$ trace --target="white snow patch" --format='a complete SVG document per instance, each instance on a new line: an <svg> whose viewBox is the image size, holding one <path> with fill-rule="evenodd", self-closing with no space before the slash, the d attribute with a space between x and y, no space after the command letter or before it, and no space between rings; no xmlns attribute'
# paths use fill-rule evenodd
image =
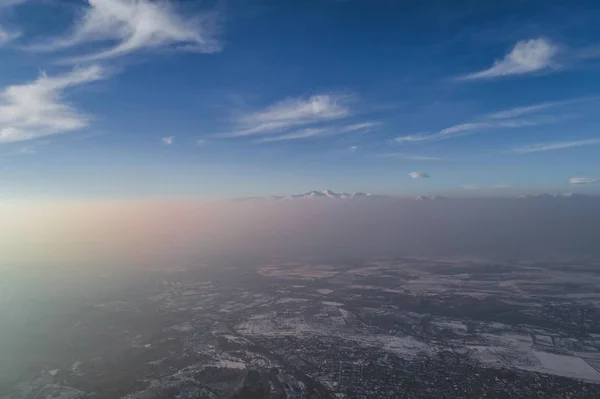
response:
<svg viewBox="0 0 600 399"><path fill-rule="evenodd" d="M330 289L317 289L316 291L321 294L326 295L333 293L334 291Z"/></svg>
<svg viewBox="0 0 600 399"><path fill-rule="evenodd" d="M406 291L404 291L400 289L394 289L387 288L383 289L383 292L390 293L395 293L402 294Z"/></svg>
<svg viewBox="0 0 600 399"><path fill-rule="evenodd" d="M337 307L343 306L343 303L336 302L330 301L323 301L321 302L323 305Z"/></svg>
<svg viewBox="0 0 600 399"><path fill-rule="evenodd" d="M186 332L193 331L194 329L192 325L188 323L183 323L181 324L172 326L168 329L182 332Z"/></svg>
<svg viewBox="0 0 600 399"><path fill-rule="evenodd" d="M52 369L54 370L49 370L48 373L52 376L56 376L60 370L58 369Z"/></svg>
<svg viewBox="0 0 600 399"><path fill-rule="evenodd" d="M355 289L374 290L382 290L382 287L375 286L371 285L365 285L351 284L353 285L349 285L348 288Z"/></svg>
<svg viewBox="0 0 600 399"><path fill-rule="evenodd" d="M80 374L81 370L80 369L82 362L78 360L74 361L70 368L70 371L75 374Z"/></svg>
<svg viewBox="0 0 600 399"><path fill-rule="evenodd" d="M261 320L265 319L274 318L276 317L276 312L269 312L271 313L253 315L253 316L250 317L250 320Z"/></svg>
<svg viewBox="0 0 600 399"><path fill-rule="evenodd" d="M466 333L467 331L467 326L463 323L461 321L453 320L441 320L439 321L435 321L431 324L433 324L436 326L441 329L449 329L457 333Z"/></svg>
<svg viewBox="0 0 600 399"><path fill-rule="evenodd" d="M501 367L505 365L499 358L495 351L490 347L486 346L472 345L465 346L471 351L470 356L480 362L483 366L495 368L497 367Z"/></svg>
<svg viewBox="0 0 600 399"><path fill-rule="evenodd" d="M429 345L410 336L405 336L401 337L397 336L377 336L377 340L381 343L383 349L393 352L404 357L412 357L421 352L431 355L432 351Z"/></svg>
<svg viewBox="0 0 600 399"><path fill-rule="evenodd" d="M242 337L239 337L231 335L224 334L219 336L231 342L239 344L248 344L249 342L248 340Z"/></svg>
<svg viewBox="0 0 600 399"><path fill-rule="evenodd" d="M244 362L238 361L224 360L220 360L216 363L216 367L220 368L237 369L244 369L246 368L246 364Z"/></svg>
<svg viewBox="0 0 600 399"><path fill-rule="evenodd" d="M597 382L600 381L600 373L582 359L577 357L571 356L554 354L540 351L534 351L534 355L541 361L542 371L548 373L567 377L578 378Z"/></svg>
<svg viewBox="0 0 600 399"><path fill-rule="evenodd" d="M298 303L299 302L307 302L308 300L309 299L299 298L283 298L276 301L277 304L294 303L294 302Z"/></svg>

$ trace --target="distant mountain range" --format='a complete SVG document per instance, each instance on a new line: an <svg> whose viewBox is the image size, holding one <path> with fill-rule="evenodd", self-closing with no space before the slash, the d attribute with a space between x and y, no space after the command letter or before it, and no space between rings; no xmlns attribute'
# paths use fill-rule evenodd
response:
<svg viewBox="0 0 600 399"><path fill-rule="evenodd" d="M321 190L323 191L314 190L305 193L280 196L256 197L250 197L238 199L238 201L258 200L279 201L304 200L324 199L325 200L345 200L386 199L384 198L393 199L396 197L381 195L377 195L363 192L345 193L346 192L338 193L331 190ZM416 196L408 199L420 201L447 199L446 197L436 196Z"/></svg>
<svg viewBox="0 0 600 399"><path fill-rule="evenodd" d="M321 199L331 199L342 200L372 197L384 197L382 196L375 196L369 193L358 192L352 193L337 193L330 190L324 190L320 191L314 190L305 193L280 196L258 197L254 197L242 198L241 200L261 200L279 201L298 200Z"/></svg>
<svg viewBox="0 0 600 399"><path fill-rule="evenodd" d="M235 201L252 201L256 200L265 201L284 201L307 200L314 200L318 199L323 200L371 200L378 199L426 201L431 201L448 200L448 197L440 196L427 196L423 195L411 197L396 197L362 192L346 193L344 192L338 193L331 190L315 190L304 193L276 196L239 198ZM517 198L532 199L567 199L590 198L596 197L583 194L571 193L561 193L557 194L541 193L542 194L523 195Z"/></svg>
<svg viewBox="0 0 600 399"><path fill-rule="evenodd" d="M416 196L411 198L414 200L421 201L440 200L444 200L448 199L448 197L440 196Z"/></svg>
<svg viewBox="0 0 600 399"><path fill-rule="evenodd" d="M556 194L543 193L539 194L529 195L524 195L519 198L540 199L557 199L584 198L590 198L590 196L589 195L573 193L562 193Z"/></svg>

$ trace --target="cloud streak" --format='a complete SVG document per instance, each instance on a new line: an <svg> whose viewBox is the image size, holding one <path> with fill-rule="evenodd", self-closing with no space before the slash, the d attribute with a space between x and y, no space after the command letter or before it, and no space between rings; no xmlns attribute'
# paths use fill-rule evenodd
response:
<svg viewBox="0 0 600 399"><path fill-rule="evenodd" d="M174 137L172 136L167 136L169 137L165 137L161 138L161 142L165 145L169 146L173 144L174 140Z"/></svg>
<svg viewBox="0 0 600 399"><path fill-rule="evenodd" d="M424 142L439 141L463 136L473 134L480 131L496 129L510 129L534 126L550 122L551 120L547 118L540 118L536 119L495 120L491 121L471 122L456 125L445 128L435 133L428 134L424 133L397 137L395 140L400 143L413 142Z"/></svg>
<svg viewBox="0 0 600 399"><path fill-rule="evenodd" d="M454 125L432 133L424 132L397 137L395 140L401 143L420 142L439 141L468 135L488 130L501 129L512 129L528 127L554 123L573 117L572 114L553 115L543 114L539 113L550 108L580 103L597 101L599 97L587 97L561 101L549 102L518 107L483 115L471 121Z"/></svg>
<svg viewBox="0 0 600 399"><path fill-rule="evenodd" d="M7 86L0 93L0 144L33 139L82 129L88 125L89 119L63 100L65 90L106 78L106 72L99 66L90 66L83 68L77 68L66 74L50 77L43 72L38 79L28 84Z"/></svg>
<svg viewBox="0 0 600 399"><path fill-rule="evenodd" d="M0 47L16 39L20 36L20 33L7 31L8 30L4 29L0 24Z"/></svg>
<svg viewBox="0 0 600 399"><path fill-rule="evenodd" d="M332 126L316 128L313 127L291 132L276 136L270 136L262 138L257 142L273 142L282 141L303 139L321 136L325 136L337 134L348 133L363 131L367 131L379 125L377 122L367 122L365 123L359 123L351 125L341 126Z"/></svg>
<svg viewBox="0 0 600 399"><path fill-rule="evenodd" d="M526 40L517 42L513 49L501 59L495 61L493 65L489 68L484 70L459 77L458 80L468 80L489 79L509 76L514 75L521 75L531 73L550 68L556 67L555 58L559 51L559 47L555 44L542 37L537 39Z"/></svg>
<svg viewBox="0 0 600 399"><path fill-rule="evenodd" d="M214 17L209 16L186 18L176 12L169 2L163 1L135 0L87 0L87 6L83 9L81 19L76 22L71 34L65 37L54 39L47 43L30 46L31 51L54 51L77 47L92 43L102 43L105 47L97 52L70 58L65 62L78 63L108 59L126 55L135 52L166 47L198 52L211 53L220 51L223 47L215 37L215 24Z"/></svg>
<svg viewBox="0 0 600 399"><path fill-rule="evenodd" d="M494 113L488 115L488 118L493 119L508 119L522 116L528 114L535 113L558 105L562 103L543 103L541 104L532 105L528 106L518 107Z"/></svg>
<svg viewBox="0 0 600 399"><path fill-rule="evenodd" d="M1 0L0 3L0 10L11 7L20 5L24 3L29 0Z"/></svg>
<svg viewBox="0 0 600 399"><path fill-rule="evenodd" d="M367 121L369 122L358 123L345 126L341 128L341 131L345 133L360 131L372 130L372 129L380 126L382 122L374 121Z"/></svg>
<svg viewBox="0 0 600 399"><path fill-rule="evenodd" d="M441 161L446 159L444 158L432 156L418 155L417 155L402 153L387 153L389 154L384 154L380 155L380 157L387 158L398 158L407 160L420 161Z"/></svg>
<svg viewBox="0 0 600 399"><path fill-rule="evenodd" d="M485 185L463 184L465 185L461 185L461 187L468 190L479 191L491 191L500 189L504 189L512 187L512 185L505 184L489 185Z"/></svg>
<svg viewBox="0 0 600 399"><path fill-rule="evenodd" d="M513 152L520 153L531 153L565 149L578 147L582 147L587 146L600 144L600 138L595 138L593 139L589 139L573 141L548 143L531 145L532 146L526 146L513 149Z"/></svg>
<svg viewBox="0 0 600 399"><path fill-rule="evenodd" d="M5 8L6 8L22 4L26 2L28 0L2 0L2 2L0 2L0 9Z"/></svg>
<svg viewBox="0 0 600 399"><path fill-rule="evenodd" d="M266 137L257 141L260 142L272 142L293 140L302 139L325 135L332 132L331 130L326 128L307 128L301 130L290 133L272 137Z"/></svg>
<svg viewBox="0 0 600 399"><path fill-rule="evenodd" d="M561 101L547 102L513 108L485 115L487 119L508 119L520 117L524 115L534 114L550 108L566 106L593 102L597 102L600 98L597 96L590 97L585 97L566 100Z"/></svg>
<svg viewBox="0 0 600 399"><path fill-rule="evenodd" d="M423 172L411 172L408 174L410 178L416 179L423 179L432 177L427 173Z"/></svg>
<svg viewBox="0 0 600 399"><path fill-rule="evenodd" d="M348 118L352 114L348 106L350 99L349 95L329 94L320 94L305 98L287 99L276 103L260 111L241 115L235 122L240 128L218 136L225 138L252 136L279 133L294 128ZM357 125L353 128L357 131Z"/></svg>
<svg viewBox="0 0 600 399"><path fill-rule="evenodd" d="M569 183L571 184L580 185L590 184L597 183L599 179L594 178L584 177L574 177L569 179Z"/></svg>

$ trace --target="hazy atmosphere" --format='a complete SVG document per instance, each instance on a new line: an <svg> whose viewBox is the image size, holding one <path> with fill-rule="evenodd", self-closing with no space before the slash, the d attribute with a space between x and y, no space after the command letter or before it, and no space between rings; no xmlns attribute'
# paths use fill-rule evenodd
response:
<svg viewBox="0 0 600 399"><path fill-rule="evenodd" d="M0 399L291 399L504 398L600 399L600 1L579 0L0 0Z"/></svg>
<svg viewBox="0 0 600 399"><path fill-rule="evenodd" d="M192 267L198 262L213 260L221 256L256 256L264 258L283 256L319 257L436 256L444 255L542 259L577 257L592 257L600 255L597 238L600 234L600 201L594 198L577 198L453 199L425 200L386 198L329 201L324 199L273 202L265 200L215 202L153 201L15 203L2 204L0 211L3 222L0 228L1 245L0 258L4 266L48 263L48 267L67 264L74 266L173 268Z"/></svg>

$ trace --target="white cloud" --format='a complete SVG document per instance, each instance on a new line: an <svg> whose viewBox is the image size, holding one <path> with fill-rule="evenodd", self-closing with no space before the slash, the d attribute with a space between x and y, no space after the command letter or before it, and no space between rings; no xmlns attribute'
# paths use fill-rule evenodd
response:
<svg viewBox="0 0 600 399"><path fill-rule="evenodd" d="M484 79L515 75L520 75L538 71L556 66L554 59L559 52L559 47L547 40L542 38L527 40L517 42L513 49L502 59L495 61L491 67L485 70L459 77L459 80L465 80Z"/></svg>
<svg viewBox="0 0 600 399"><path fill-rule="evenodd" d="M438 161L443 160L443 158L437 157L428 156L412 155L406 155L402 157L404 158L403 159L409 160L420 161Z"/></svg>
<svg viewBox="0 0 600 399"><path fill-rule="evenodd" d="M600 56L600 45L596 44L596 45L589 46L581 49L577 51L576 55L577 57L585 60L586 59L590 59L599 58Z"/></svg>
<svg viewBox="0 0 600 399"><path fill-rule="evenodd" d="M169 137L165 137L161 138L161 140L163 144L168 146L173 144L174 140L174 137L172 136L167 136Z"/></svg>
<svg viewBox="0 0 600 399"><path fill-rule="evenodd" d="M460 186L463 188L469 190L484 191L488 191L502 189L509 188L513 186L511 185L505 184L491 185L485 186L470 184L465 184Z"/></svg>
<svg viewBox="0 0 600 399"><path fill-rule="evenodd" d="M124 55L138 51L166 47L175 47L179 49L209 53L221 51L221 45L215 38L214 19L210 16L187 18L177 13L168 1L134 0L87 0L87 5L82 11L81 18L75 25L70 36L55 39L48 43L29 47L35 51L54 51L83 45L92 42L101 43L106 46L98 52L72 58L66 61L75 63L106 59Z"/></svg>
<svg viewBox="0 0 600 399"><path fill-rule="evenodd" d="M357 151L359 147L357 146L350 146L349 149L354 152Z"/></svg>
<svg viewBox="0 0 600 399"><path fill-rule="evenodd" d="M2 8L7 8L15 6L17 6L26 2L28 0L0 0L0 10L4 9Z"/></svg>
<svg viewBox="0 0 600 399"><path fill-rule="evenodd" d="M488 118L495 119L506 119L513 118L527 114L534 113L557 105L560 103L543 103L541 104L532 105L528 106L518 107L507 110L494 113L488 115Z"/></svg>
<svg viewBox="0 0 600 399"><path fill-rule="evenodd" d="M49 144L51 142L48 140L38 140L30 142L26 145L17 149L16 148L15 154L22 155L33 155L38 153L40 148Z"/></svg>
<svg viewBox="0 0 600 399"><path fill-rule="evenodd" d="M418 142L422 141L435 140L430 136L433 136L433 134L427 133L416 133L404 136L400 136L395 139L395 141L402 143L407 142Z"/></svg>
<svg viewBox="0 0 600 399"><path fill-rule="evenodd" d="M418 142L439 141L476 133L481 131L497 129L512 129L556 123L568 119L573 118L575 114L557 114L541 113L539 112L551 108L598 101L600 97L596 96L592 96L559 101L542 103L518 107L483 115L473 121L459 124L448 127L435 132L422 132L398 137L394 140L401 143L412 142ZM522 117L530 114L535 114L528 117Z"/></svg>
<svg viewBox="0 0 600 399"><path fill-rule="evenodd" d="M205 144L206 142L206 140L204 139L198 139L197 141L196 139L196 144L197 146L201 146Z"/></svg>
<svg viewBox="0 0 600 399"><path fill-rule="evenodd" d="M593 102L597 102L600 97L596 96L592 96L590 97L584 97L565 100L561 101L547 102L531 105L518 107L510 109L489 114L485 116L488 119L509 119L519 117L528 114L536 113L539 111L545 110L549 108L566 106Z"/></svg>
<svg viewBox="0 0 600 399"><path fill-rule="evenodd" d="M371 129L373 127L379 125L379 123L371 122L364 123L359 123L340 127L336 126L318 127L311 127L275 136L271 136L262 138L257 142L272 142L281 141L302 139L320 136L332 135L333 134L348 133Z"/></svg>
<svg viewBox="0 0 600 399"><path fill-rule="evenodd" d="M395 140L402 143L407 142L416 142L439 141L458 137L484 130L499 129L508 129L534 126L546 123L550 123L554 119L546 118L539 118L537 119L498 120L479 122L472 122L455 125L441 130L435 133L422 133L397 137Z"/></svg>
<svg viewBox="0 0 600 399"><path fill-rule="evenodd" d="M428 173L422 172L411 172L408 174L411 178L415 179L420 178L430 178L430 176Z"/></svg>
<svg viewBox="0 0 600 399"><path fill-rule="evenodd" d="M575 184L579 185L588 184L597 183L599 180L595 178L581 177L574 177L569 179L569 183L571 184Z"/></svg>
<svg viewBox="0 0 600 399"><path fill-rule="evenodd" d="M88 118L79 112L70 105L64 102L64 91L69 88L81 85L102 79L106 77L103 69L98 66L91 66L83 68L77 68L66 74L49 78L44 72L37 80L27 84L9 86L0 91L0 144L32 139L81 129L88 125Z"/></svg>
<svg viewBox="0 0 600 399"><path fill-rule="evenodd" d="M270 137L266 137L257 141L262 142L271 142L292 140L303 139L312 137L325 135L332 132L331 130L326 128L307 128L301 130L277 136Z"/></svg>
<svg viewBox="0 0 600 399"><path fill-rule="evenodd" d="M9 7L19 5L26 2L28 0L1 0L0 3L0 9Z"/></svg>
<svg viewBox="0 0 600 399"><path fill-rule="evenodd" d="M6 30L0 25L0 47L9 42L15 39L17 39L20 35L20 33L16 32L10 32Z"/></svg>
<svg viewBox="0 0 600 399"><path fill-rule="evenodd" d="M380 157L389 158L399 158L407 160L420 161L440 161L445 160L445 158L430 156L421 155L417 155L402 153L387 153L389 154L384 154L380 155Z"/></svg>
<svg viewBox="0 0 600 399"><path fill-rule="evenodd" d="M272 134L281 132L292 128L346 118L352 114L346 104L350 99L348 95L322 94L306 98L288 99L274 104L260 111L243 115L236 120L239 129L232 132L220 135L220 137L239 137L266 134Z"/></svg>
<svg viewBox="0 0 600 399"><path fill-rule="evenodd" d="M583 140L564 142L558 142L541 144L537 144L513 149L514 152L519 153L529 153L547 151L564 149L587 146L593 145L600 144L600 139L587 139Z"/></svg>
<svg viewBox="0 0 600 399"><path fill-rule="evenodd" d="M381 123L376 121L370 121L368 122L358 123L345 126L341 128L341 132L347 133L352 132L364 130L368 130L372 129L381 125Z"/></svg>

